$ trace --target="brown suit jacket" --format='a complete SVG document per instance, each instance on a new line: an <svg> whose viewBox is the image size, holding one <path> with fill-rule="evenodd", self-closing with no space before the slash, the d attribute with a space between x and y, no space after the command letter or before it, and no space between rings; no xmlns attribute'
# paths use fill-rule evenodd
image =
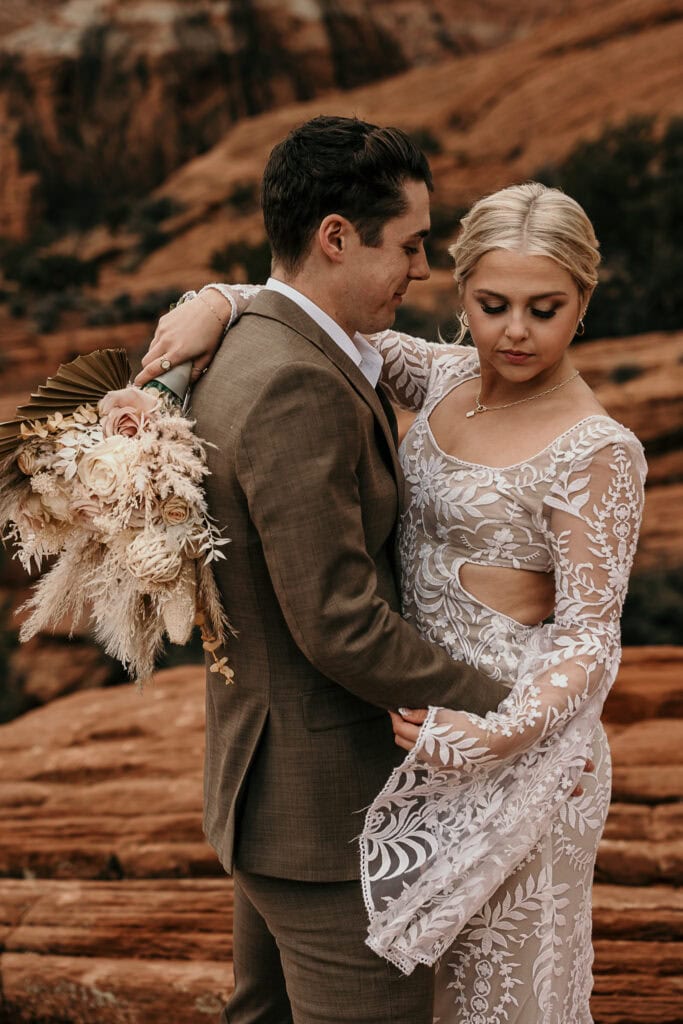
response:
<svg viewBox="0 0 683 1024"><path fill-rule="evenodd" d="M207 491L210 510L232 541L215 572L226 610L238 634L226 651L235 673L235 684L227 687L220 676L207 672L207 711L205 771L205 831L228 873L235 862L241 869L260 874L309 881L339 881L359 877L357 838L363 823L361 812L379 791L402 754L394 743L387 708L436 704L484 712L497 706L507 690L428 644L400 617L395 575L394 538L402 479L390 428L378 396L353 362L297 305L277 292L265 290L251 303L192 396L197 433L211 442Z"/></svg>

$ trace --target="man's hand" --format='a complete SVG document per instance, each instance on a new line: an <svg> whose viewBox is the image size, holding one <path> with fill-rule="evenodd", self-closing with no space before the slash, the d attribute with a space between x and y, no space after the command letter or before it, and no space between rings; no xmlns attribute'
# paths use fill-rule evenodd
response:
<svg viewBox="0 0 683 1024"><path fill-rule="evenodd" d="M189 299L162 316L158 323L147 353L142 360L142 369L133 382L140 387L164 372L160 364L162 359L168 359L173 367L189 360L193 361L192 381L196 380L210 363L224 333L220 318L227 324L230 314L229 302L213 288L206 300L202 295Z"/></svg>
<svg viewBox="0 0 683 1024"><path fill-rule="evenodd" d="M427 716L427 709L421 709L413 710L401 708L399 712L389 712L392 722L396 745L407 751L412 750L417 740L421 726ZM591 773L595 770L595 765L589 757L585 763L584 772ZM577 797L582 795L584 791L583 787L579 781L570 796Z"/></svg>

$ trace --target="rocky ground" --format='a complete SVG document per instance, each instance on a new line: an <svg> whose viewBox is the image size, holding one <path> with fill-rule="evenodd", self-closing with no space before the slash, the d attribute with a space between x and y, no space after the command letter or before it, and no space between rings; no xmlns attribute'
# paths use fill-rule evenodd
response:
<svg viewBox="0 0 683 1024"><path fill-rule="evenodd" d="M200 822L203 709L203 670L185 667L164 671L141 697L132 687L74 693L0 728L2 830L0 840L0 1021L51 1024L196 1024L215 1020L231 988L231 887L203 839ZM629 649L606 713L615 763L613 807L600 850L595 891L596 982L593 1008L597 1024L674 1024L680 1017L683 982L679 944L683 931L683 795L683 647Z"/></svg>

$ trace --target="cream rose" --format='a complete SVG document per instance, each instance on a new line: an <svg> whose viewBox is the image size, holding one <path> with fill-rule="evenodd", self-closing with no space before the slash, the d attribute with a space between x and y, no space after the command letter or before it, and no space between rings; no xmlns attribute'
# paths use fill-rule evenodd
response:
<svg viewBox="0 0 683 1024"><path fill-rule="evenodd" d="M139 388L130 387L121 390L110 392L102 398L98 404L98 409L101 419L101 426L105 437L120 435L131 438L139 433L145 418L158 406L158 396L153 395Z"/></svg>
<svg viewBox="0 0 683 1024"><path fill-rule="evenodd" d="M78 477L86 491L95 495L106 501L113 499L116 494L126 483L131 452L131 442L126 438L119 436L112 436L105 439L82 455L78 465Z"/></svg>
<svg viewBox="0 0 683 1024"><path fill-rule="evenodd" d="M17 516L17 523L22 537L26 536L32 533L38 533L44 527L46 522L49 517L47 510L44 506L40 495L33 493L29 493L22 501L20 509Z"/></svg>
<svg viewBox="0 0 683 1024"><path fill-rule="evenodd" d="M146 584L159 584L171 582L177 577L182 566L182 557L177 546L171 547L163 534L156 532L148 531L137 536L128 546L126 554L127 568L135 578Z"/></svg>
<svg viewBox="0 0 683 1024"><path fill-rule="evenodd" d="M173 526L178 526L187 522L190 515L190 510L186 501L182 498L176 495L172 495L164 501L161 507L161 513L163 521L168 525Z"/></svg>
<svg viewBox="0 0 683 1024"><path fill-rule="evenodd" d="M66 521L69 517L69 508L70 504L68 495L60 489L56 488L49 492L43 492L40 497L43 508L47 511L50 517L59 521Z"/></svg>
<svg viewBox="0 0 683 1024"><path fill-rule="evenodd" d="M104 508L99 498L94 495L82 495L71 500L70 509L71 514L84 526L93 529L94 527L93 521L95 517L103 514Z"/></svg>

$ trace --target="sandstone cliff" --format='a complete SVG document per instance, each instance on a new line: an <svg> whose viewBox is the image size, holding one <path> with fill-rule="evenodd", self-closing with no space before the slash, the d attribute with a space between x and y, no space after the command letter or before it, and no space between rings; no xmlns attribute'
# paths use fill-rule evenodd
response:
<svg viewBox="0 0 683 1024"><path fill-rule="evenodd" d="M546 0L528 0L513 10L502 0L491 0L485 5L469 0L454 5L444 0L343 0L238 0L228 3L205 0L172 0L156 4L116 0L4 4L0 19L0 120L3 124L0 163L0 235L19 237L38 225L41 214L61 223L71 218L82 222L118 214L125 195L142 196L180 164L216 143L233 124L261 112L389 76L449 55L476 52L525 33L554 7ZM587 0L564 0L559 9L582 9Z"/></svg>
<svg viewBox="0 0 683 1024"><path fill-rule="evenodd" d="M683 0L613 0L609 2L525 3L522 17L502 2L487 3L485 18L473 21L474 4L392 2L341 6L318 2L281 4L263 43L288 47L322 96L306 103L288 102L299 95L268 69L271 111L232 122L246 110L244 97L231 109L225 89L241 89L242 78L217 81L205 74L207 17L216 30L208 52L228 67L249 36L231 29L239 6L242 30L249 19L270 16L276 7L265 2L229 6L206 3L146 5L99 0L94 4L10 1L0 9L0 106L8 116L0 118L0 234L23 233L49 180L69 200L68 181L121 182L93 170L92 153L117 162L119 175L150 164L140 188L182 163L141 206L128 207L121 223L79 230L52 228L30 255L34 261L63 257L93 273L96 284L60 284L43 265L42 286L24 293L13 281L0 282L0 332L3 338L0 419L10 418L18 401L60 362L97 347L124 346L133 355L144 351L153 320L180 291L226 273L247 274L238 257L229 268L218 259L228 246L241 245L245 263L263 265L262 228L254 197L267 151L291 125L322 110L347 112L406 126L429 150L437 181L434 218L507 181L529 177L545 164L560 161L580 141L598 136L605 124L648 113L662 121L683 111ZM674 332L596 342L575 349L577 363L609 411L644 439L650 464L646 510L636 569L640 574L683 565L683 434L683 335ZM121 675L82 639L70 649L59 636L39 648L9 652L10 702L16 711L80 687L115 681ZM342 18L361 17L361 7L369 19L361 34L355 82L388 73L373 49L388 33L409 70L383 81L339 92L330 54ZM410 302L444 324L453 308L450 271L436 268L429 283L411 289ZM15 609L26 595L27 579L3 566L0 604ZM32 138L46 165L28 167L12 139ZM99 37L96 80L85 77L90 42ZM145 92L131 70L133 57L147 70ZM218 139L205 154L186 159ZM149 147L164 150L156 163Z"/></svg>
<svg viewBox="0 0 683 1024"><path fill-rule="evenodd" d="M64 233L41 252L73 257L92 268L98 283L21 298L10 282L0 301L0 330L3 334L3 376L0 385L0 419L10 416L19 397L60 361L92 348L123 344L133 353L143 351L152 320L179 291L227 273L240 274L240 258L220 263L226 246L243 243L244 264L259 253L264 234L253 196L268 150L291 125L323 110L358 114L383 123L396 121L426 139L436 179L435 209L461 207L483 191L535 174L543 165L563 159L580 140L597 137L606 124L648 113L663 121L683 111L683 0L613 0L607 3L524 4L522 22L501 3L486 4L486 19L473 22L474 5L429 4L391 3L345 5L345 21L365 10L369 20L366 34L391 33L407 64L440 59L379 82L292 105L292 91L280 92L277 110L235 120L223 93L211 92L206 104L189 88L178 114L162 77L150 77L156 99L138 103L134 76L125 76L127 111L114 135L119 165L136 166L152 143L173 149L164 169L189 155L177 140L184 134L177 117L195 119L199 149L209 143L200 130L205 112L222 110L216 146L177 169L151 197L155 220ZM56 94L51 90L59 53L77 55L88 26L112 24L116 43L103 45L97 66L102 77L92 84L92 108L79 100L63 104L65 117L83 112L79 123L111 124L97 103L118 104L113 51L173 63L184 39L191 56L203 46L191 46L180 27L195 19L215 19L215 45L238 45L238 35L226 33L227 6L206 3L146 5L99 0L98 4L33 4L28 13L44 10L44 21L28 20L17 3L9 5L0 26L0 58L26 64L24 105L59 150L56 161L82 167L71 151L75 128L55 119ZM602 362L600 393L609 410L643 436L652 459L651 488L639 567L683 562L683 528L676 512L681 498L681 340L679 334L606 341L601 349L576 349L580 366ZM301 68L315 50L310 32L320 31L322 8L342 19L338 4L277 4L279 12L263 41L288 38ZM411 302L443 321L452 309L452 282L448 270L436 269L429 283L411 289ZM274 13L272 3L242 4L243 19ZM11 93L14 71L0 81L0 104ZM95 132L87 143L106 155L110 143ZM449 57L451 51L496 44L491 51ZM16 191L30 185L6 174L0 180ZM470 25L467 45L454 44L464 22ZM0 218L19 207L0 199ZM376 66L371 44L357 48ZM0 159L15 160L8 145ZM150 117L156 131L137 120ZM192 81L192 63L183 80Z"/></svg>
<svg viewBox="0 0 683 1024"><path fill-rule="evenodd" d="M598 137L606 124L622 123L634 115L653 115L663 123L670 117L683 115L683 66L677 56L683 49L683 0L618 0L587 10L580 18L569 16L544 23L522 40L511 42L490 53L443 61L349 93L279 110L238 124L209 152L195 159L171 176L157 194L183 203L183 212L164 225L173 237L140 265L136 282L126 282L136 290L178 281L202 283L211 273L210 256L223 245L242 237L251 241L262 236L258 212L248 211L244 218L229 200L237 184L257 181L270 148L292 126L322 111L355 114L380 123L396 123L413 132L427 128L432 139L430 157L436 184L434 204L446 209L463 208L479 195L513 181L523 180L567 156L579 141ZM101 279L101 290L109 294L123 287L112 260ZM103 252L107 242L99 235L85 242L84 254ZM450 286L446 274L429 286L439 293Z"/></svg>
<svg viewBox="0 0 683 1024"><path fill-rule="evenodd" d="M203 671L197 667L162 672L142 697L130 687L69 695L0 729L0 804L3 822L0 840L0 1019L13 1022L66 1021L75 1024L194 1024L215 1019L231 988L231 888L201 833L200 816L203 731ZM613 805L599 853L594 905L595 973L595 1024L670 1024L679 1019L682 985L679 941L683 935L683 904L678 888L683 880L683 703L680 681L683 670L683 648L641 648L628 650L605 715L615 762Z"/></svg>

